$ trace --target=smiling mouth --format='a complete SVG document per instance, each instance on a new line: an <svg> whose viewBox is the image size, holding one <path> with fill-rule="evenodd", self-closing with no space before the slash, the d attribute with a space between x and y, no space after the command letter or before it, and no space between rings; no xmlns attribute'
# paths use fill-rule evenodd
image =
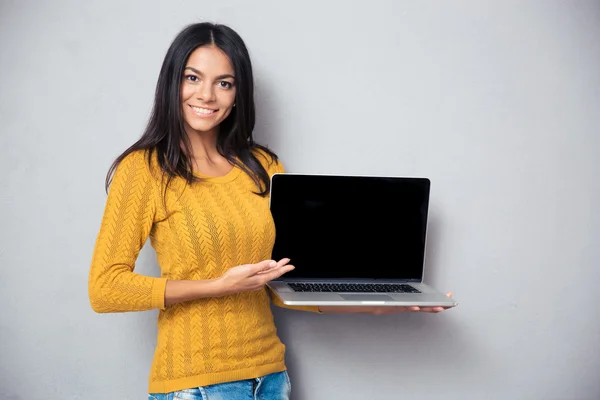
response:
<svg viewBox="0 0 600 400"><path fill-rule="evenodd" d="M216 110L204 108L192 106L190 104L190 107L193 111L196 114L200 116L209 116L217 112L219 110Z"/></svg>

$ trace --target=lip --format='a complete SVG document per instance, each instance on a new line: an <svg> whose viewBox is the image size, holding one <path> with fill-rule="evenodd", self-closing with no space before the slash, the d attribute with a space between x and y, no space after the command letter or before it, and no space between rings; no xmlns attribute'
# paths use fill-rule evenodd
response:
<svg viewBox="0 0 600 400"><path fill-rule="evenodd" d="M209 108L211 107L196 106L188 105L195 116L202 118L209 118L215 115L217 110L219 109ZM201 114L197 113L194 109L194 107L197 108L201 108L213 111L212 113L208 114Z"/></svg>
<svg viewBox="0 0 600 400"><path fill-rule="evenodd" d="M215 111L219 110L211 107L204 106L188 105L191 107L201 108L210 110Z"/></svg>

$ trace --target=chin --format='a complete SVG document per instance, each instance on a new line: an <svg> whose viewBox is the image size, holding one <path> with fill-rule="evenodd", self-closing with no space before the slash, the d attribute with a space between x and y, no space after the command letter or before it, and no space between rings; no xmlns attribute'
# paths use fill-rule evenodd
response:
<svg viewBox="0 0 600 400"><path fill-rule="evenodd" d="M218 123L214 123L213 121L209 122L210 121L194 121L190 123L186 121L186 125L193 130L199 132L206 132L212 130L217 126L218 126Z"/></svg>

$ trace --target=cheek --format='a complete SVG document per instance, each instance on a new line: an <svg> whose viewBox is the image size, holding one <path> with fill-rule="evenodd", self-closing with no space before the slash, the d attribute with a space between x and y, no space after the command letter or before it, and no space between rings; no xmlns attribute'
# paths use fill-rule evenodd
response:
<svg viewBox="0 0 600 400"><path fill-rule="evenodd" d="M235 104L236 93L235 89L228 92L226 93L224 97L223 95L223 103L226 107L230 108L233 107L234 102Z"/></svg>
<svg viewBox="0 0 600 400"><path fill-rule="evenodd" d="M193 94L194 92L193 88L191 88L188 86L184 84L181 88L181 98L182 102L184 102L188 100Z"/></svg>
<svg viewBox="0 0 600 400"><path fill-rule="evenodd" d="M222 121L229 117L232 112L233 108L232 107L228 107L224 112L221 117L221 121Z"/></svg>

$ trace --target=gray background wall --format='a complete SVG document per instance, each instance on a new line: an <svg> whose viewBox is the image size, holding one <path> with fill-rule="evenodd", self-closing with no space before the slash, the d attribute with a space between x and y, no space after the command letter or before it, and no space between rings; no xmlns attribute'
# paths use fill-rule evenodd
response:
<svg viewBox="0 0 600 400"><path fill-rule="evenodd" d="M600 276L600 2L596 1L300 1L22 1L0 1L0 294L0 398L5 399L145 399L147 376L155 340L155 312L96 316L87 300L87 272L105 200L103 181L110 162L140 135L148 116L159 66L171 39L186 24L204 19L234 26L246 41L255 65L258 111L257 136L279 153L289 171L427 176L433 181L426 281L442 290L453 290L461 306L441 315L411 314L387 316L327 315L275 310L281 337L288 346L287 358L296 399L600 399L600 314L596 307ZM159 269L148 246L139 258L139 272L157 274ZM390 265L402 259L390 250Z"/></svg>

